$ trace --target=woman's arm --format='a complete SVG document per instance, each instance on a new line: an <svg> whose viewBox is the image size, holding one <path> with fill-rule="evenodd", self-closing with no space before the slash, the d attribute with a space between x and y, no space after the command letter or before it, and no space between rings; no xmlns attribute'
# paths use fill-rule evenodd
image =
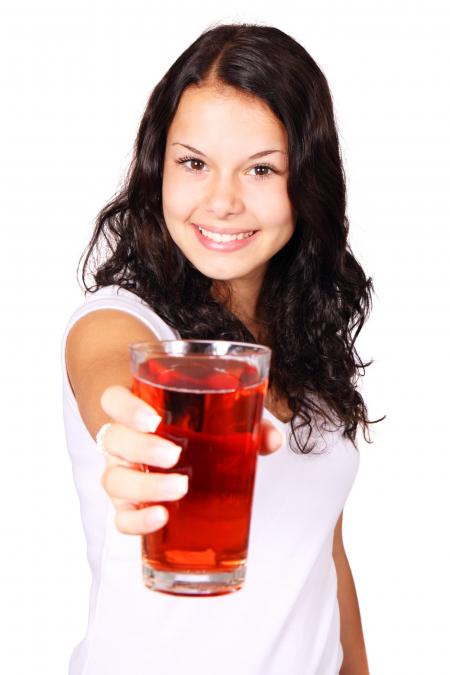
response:
<svg viewBox="0 0 450 675"><path fill-rule="evenodd" d="M65 357L69 381L77 401L79 410L84 423L93 439L103 423L112 421L100 404L101 395L107 387L118 384L131 389L132 378L129 360L128 344L147 341L158 343L158 338L142 321L125 311L112 309L99 309L82 316L74 325L67 336ZM279 449L282 440L278 428L267 419L261 421L262 430L260 454L267 455Z"/></svg>
<svg viewBox="0 0 450 675"><path fill-rule="evenodd" d="M101 426L107 422L112 423L104 435L103 441L108 453L106 457L105 470L101 478L101 484L109 496L116 510L116 527L124 534L144 534L158 530L167 522L167 508L162 514L166 519L156 521L156 510L161 513L159 505L140 508L139 504L170 501L181 498L186 494L186 485L175 485L172 477L156 472L143 472L132 465L146 464L167 469L174 467L180 454L173 452L172 443L150 431L148 416L151 413L154 422L155 409L131 393L132 376L129 361L128 344L147 341L158 344L158 337L138 319L123 311L118 310L100 309L89 313L77 320L67 336L65 357L68 377L84 423L94 441ZM267 454L276 450L281 446L277 428L265 419L262 432L260 454ZM174 476L185 479L181 474ZM176 474L176 469L169 473Z"/></svg>
<svg viewBox="0 0 450 675"><path fill-rule="evenodd" d="M339 518L334 532L333 549L333 557L337 574L338 592L338 600L340 613L341 629L340 636L344 654L343 663L339 675L370 675L365 646L362 626L356 590L351 570L343 544L342 529L343 511Z"/></svg>

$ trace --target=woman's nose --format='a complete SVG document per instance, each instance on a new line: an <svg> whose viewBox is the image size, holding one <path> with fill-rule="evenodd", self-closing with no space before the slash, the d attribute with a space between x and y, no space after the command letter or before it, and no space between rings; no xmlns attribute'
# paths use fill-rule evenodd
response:
<svg viewBox="0 0 450 675"><path fill-rule="evenodd" d="M208 187L208 192L206 200L206 204L207 210L216 214L218 218L222 218L231 213L239 213L242 208L242 196L239 187L236 183L236 180L230 177L223 177L212 180Z"/></svg>

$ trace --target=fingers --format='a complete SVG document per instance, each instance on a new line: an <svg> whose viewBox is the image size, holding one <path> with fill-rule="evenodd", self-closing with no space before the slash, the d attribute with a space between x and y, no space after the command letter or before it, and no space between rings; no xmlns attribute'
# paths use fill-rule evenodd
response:
<svg viewBox="0 0 450 675"><path fill-rule="evenodd" d="M270 454L281 448L286 442L286 437L284 433L270 421L263 419L261 423L262 427L262 435L261 446L259 454L264 455Z"/></svg>
<svg viewBox="0 0 450 675"><path fill-rule="evenodd" d="M113 420L103 433L102 446L106 453L106 466L101 478L101 483L111 500L116 510L116 526L119 531L128 534L144 534L155 531L164 526L168 519L168 510L163 506L158 504L147 506L148 502L174 501L183 497L188 491L188 477L184 474L147 472L142 470L142 464L164 468L172 468L178 461L182 448L154 433L162 419L152 407L131 393L129 389L120 385L113 385L104 390L100 402L103 409Z"/></svg>
<svg viewBox="0 0 450 675"><path fill-rule="evenodd" d="M154 432L161 421L161 418L153 408L141 399L136 396L127 388L121 385L112 385L104 390L100 399L100 403L103 409L111 418L120 423L142 432Z"/></svg>
<svg viewBox="0 0 450 675"><path fill-rule="evenodd" d="M111 498L128 500L134 502L165 501L172 501L182 498L188 491L188 476L183 474L171 473L166 474L150 473L139 471L123 466L112 464L106 468L102 475L101 481L102 485Z"/></svg>
<svg viewBox="0 0 450 675"><path fill-rule="evenodd" d="M116 512L115 523L117 529L121 532L125 534L145 535L156 531L162 527L167 523L169 515L167 509L163 506L158 505L145 508L133 507L127 503L126 508L117 508Z"/></svg>
<svg viewBox="0 0 450 675"><path fill-rule="evenodd" d="M173 467L178 461L182 448L171 442L157 435L136 431L119 423L112 423L106 430L103 437L103 447L111 456L122 458L131 463L146 464L166 468Z"/></svg>

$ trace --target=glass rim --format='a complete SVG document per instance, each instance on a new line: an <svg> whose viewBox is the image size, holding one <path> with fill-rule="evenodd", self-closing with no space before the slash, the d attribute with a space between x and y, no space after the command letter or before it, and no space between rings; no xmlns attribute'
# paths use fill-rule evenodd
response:
<svg viewBox="0 0 450 675"><path fill-rule="evenodd" d="M173 339L166 339L153 342L149 340L130 343L128 346L129 351L133 353L145 351L159 351L162 353L167 353L159 346L166 344L184 343L209 344L219 343L222 345L244 346L250 352L257 352L261 355L270 355L272 351L271 348L259 343L252 343L229 340L211 339L194 339L175 338ZM221 354L208 354L196 353L195 356L214 357L220 356L225 357L229 355ZM186 356L182 354L174 354L174 356Z"/></svg>

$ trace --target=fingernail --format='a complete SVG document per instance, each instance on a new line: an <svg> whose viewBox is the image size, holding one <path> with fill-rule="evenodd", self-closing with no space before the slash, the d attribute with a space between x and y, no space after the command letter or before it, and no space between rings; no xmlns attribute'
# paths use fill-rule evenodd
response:
<svg viewBox="0 0 450 675"><path fill-rule="evenodd" d="M151 412L144 408L139 408L135 415L135 421L140 431L147 432L155 432L161 421L163 418L156 414Z"/></svg>
<svg viewBox="0 0 450 675"><path fill-rule="evenodd" d="M162 451L167 459L171 464L171 465L175 464L179 460L182 449L182 447L171 444L172 445L163 446Z"/></svg>
<svg viewBox="0 0 450 675"><path fill-rule="evenodd" d="M167 443L158 447L157 449L149 448L149 453L151 457L156 458L158 465L168 468L173 467L179 460L182 448L171 443Z"/></svg>
<svg viewBox="0 0 450 675"><path fill-rule="evenodd" d="M173 476L167 479L166 486L167 491L170 496L178 497L183 495L187 492L188 488L188 476L184 475L179 475Z"/></svg>
<svg viewBox="0 0 450 675"><path fill-rule="evenodd" d="M168 518L168 514L166 509L160 506L155 506L147 513L145 519L148 525L151 526L165 522Z"/></svg>

